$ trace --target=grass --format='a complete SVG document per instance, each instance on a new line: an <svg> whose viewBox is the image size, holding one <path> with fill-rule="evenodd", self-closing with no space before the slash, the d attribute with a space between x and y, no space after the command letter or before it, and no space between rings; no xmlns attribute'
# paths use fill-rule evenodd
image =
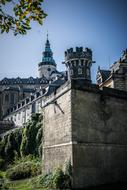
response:
<svg viewBox="0 0 127 190"><path fill-rule="evenodd" d="M37 188L34 184L33 186L32 179L33 178L29 179L22 180L10 181L9 184L9 188L12 190L48 190L46 189L38 186Z"/></svg>
<svg viewBox="0 0 127 190"><path fill-rule="evenodd" d="M21 180L17 180L11 181L7 179L6 178L5 173L6 175L6 172L0 171L0 175L3 176L3 177L6 181L7 185L9 188L9 190L48 190L45 188L40 187L42 186L36 186L34 182L36 179L36 177L25 179Z"/></svg>

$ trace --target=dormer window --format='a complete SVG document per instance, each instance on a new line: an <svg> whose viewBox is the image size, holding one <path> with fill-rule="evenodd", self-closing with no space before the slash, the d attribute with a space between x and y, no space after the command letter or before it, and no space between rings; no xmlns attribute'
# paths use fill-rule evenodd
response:
<svg viewBox="0 0 127 190"><path fill-rule="evenodd" d="M97 83L100 84L102 83L102 78L103 77L99 76L97 78Z"/></svg>

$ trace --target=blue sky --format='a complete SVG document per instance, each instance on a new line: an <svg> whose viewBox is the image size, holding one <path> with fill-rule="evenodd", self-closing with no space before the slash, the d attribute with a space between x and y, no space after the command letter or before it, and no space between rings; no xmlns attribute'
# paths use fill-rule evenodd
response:
<svg viewBox="0 0 127 190"><path fill-rule="evenodd" d="M97 68L99 64L101 68L108 69L111 64L117 60L118 60L122 52L127 46L127 13L126 9L127 5L127 0L45 0L43 4L43 8L48 15L44 22L43 27L39 26L35 23L32 24L32 30L28 32L27 36L20 36L14 37L12 33L0 35L0 79L7 77L11 78L14 77L27 77L31 76L36 77L38 76L38 64L42 58L42 51L44 50L47 30L49 34L49 38L54 55L54 58L58 66L58 70L65 70L65 67L61 63L64 59L64 52L67 48L79 46L88 47L93 50L93 58L96 62L92 68L92 78L95 83L95 81Z"/></svg>

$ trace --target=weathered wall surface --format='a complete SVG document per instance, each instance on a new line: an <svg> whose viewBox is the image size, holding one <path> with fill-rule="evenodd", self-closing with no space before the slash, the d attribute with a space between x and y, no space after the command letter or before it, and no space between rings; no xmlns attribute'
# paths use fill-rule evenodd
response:
<svg viewBox="0 0 127 190"><path fill-rule="evenodd" d="M72 157L72 146L71 139L72 135L71 128L71 93L70 89L68 92L68 86L66 89L66 86L63 90L62 88L61 91L49 98L49 102L44 102L49 105L44 108L44 127L43 131L44 137L43 152L44 158L43 156L44 164L44 168L46 172L48 172L58 167L63 167L68 160L73 158Z"/></svg>
<svg viewBox="0 0 127 190"><path fill-rule="evenodd" d="M44 168L46 172L48 172L58 167L64 167L67 160L71 159L73 173L72 184L73 188L81 188L122 181L127 181L127 93L124 92L106 88L104 90L100 90L94 85L85 86L81 89L79 82L76 86L72 84L67 86L66 85L59 89L53 94L45 100L44 111L44 137L43 158Z"/></svg>
<svg viewBox="0 0 127 190"><path fill-rule="evenodd" d="M122 76L122 77L117 76L114 80L114 87L115 89L124 90L126 91L127 89L126 82L126 78Z"/></svg>
<svg viewBox="0 0 127 190"><path fill-rule="evenodd" d="M99 92L84 90L72 90L72 139L77 143L73 145L73 187L84 187L109 183L114 183L120 181L127 181L127 99L121 98L116 97L112 95L108 95L107 93Z"/></svg>

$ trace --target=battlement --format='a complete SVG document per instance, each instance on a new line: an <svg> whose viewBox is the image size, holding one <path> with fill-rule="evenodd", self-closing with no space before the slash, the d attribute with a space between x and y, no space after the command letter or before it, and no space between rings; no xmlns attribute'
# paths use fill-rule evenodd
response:
<svg viewBox="0 0 127 190"><path fill-rule="evenodd" d="M68 51L65 51L65 62L70 60L72 59L79 58L77 59L81 58L88 59L88 60L92 60L92 50L88 48L83 49L83 47L76 47L75 50L72 48L66 50Z"/></svg>

